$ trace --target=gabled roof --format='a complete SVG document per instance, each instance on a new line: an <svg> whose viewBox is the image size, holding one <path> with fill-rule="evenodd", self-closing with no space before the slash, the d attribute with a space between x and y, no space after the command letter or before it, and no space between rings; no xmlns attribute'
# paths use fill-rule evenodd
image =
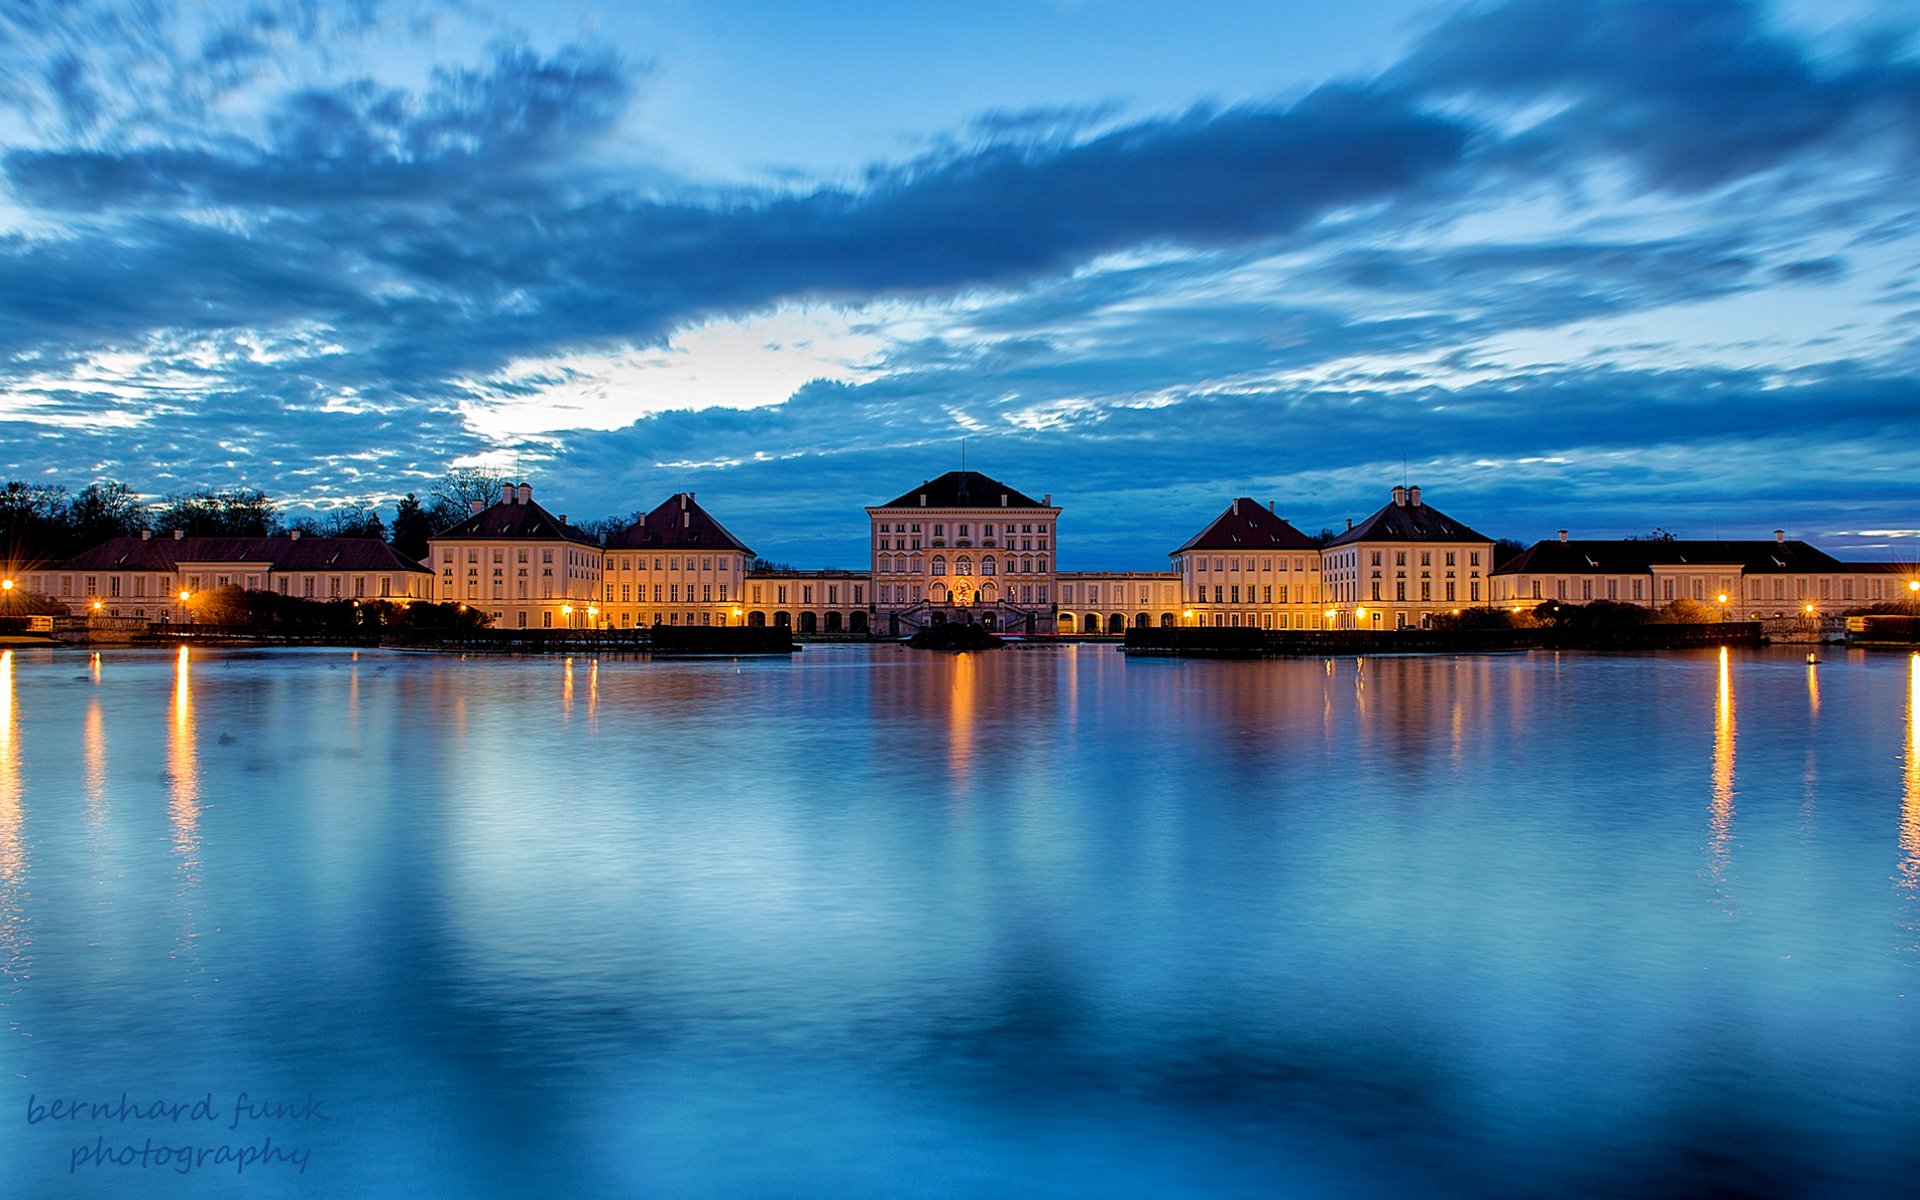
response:
<svg viewBox="0 0 1920 1200"><path fill-rule="evenodd" d="M1684 540L1656 541L1620 540L1542 540L1494 571L1498 574L1647 574L1657 567L1714 566L1737 566L1744 574L1837 573L1851 568L1802 540Z"/></svg>
<svg viewBox="0 0 1920 1200"><path fill-rule="evenodd" d="M923 507L921 497L925 497L925 508L1044 508L1048 506L999 481L978 472L968 471L950 471L917 487L878 508Z"/></svg>
<svg viewBox="0 0 1920 1200"><path fill-rule="evenodd" d="M374 538L284 537L164 537L149 539L123 537L111 539L54 566L55 570L149 571L176 572L185 563L260 563L278 571L410 571L430 573L429 569L407 559L384 542Z"/></svg>
<svg viewBox="0 0 1920 1200"><path fill-rule="evenodd" d="M1361 542L1492 542L1489 538L1457 521L1429 505L1418 502L1416 497L1409 496L1405 502L1396 499L1330 541L1329 547Z"/></svg>
<svg viewBox="0 0 1920 1200"><path fill-rule="evenodd" d="M1316 550L1314 543L1296 528L1251 498L1241 497L1232 501L1229 507L1198 533L1171 553L1178 554L1192 550Z"/></svg>
<svg viewBox="0 0 1920 1200"><path fill-rule="evenodd" d="M598 548L600 543L591 535L560 520L529 498L525 503L501 501L433 536L432 541L467 540L566 540Z"/></svg>
<svg viewBox="0 0 1920 1200"><path fill-rule="evenodd" d="M698 504L692 492L676 494L647 514L642 520L611 536L607 545L607 550L697 549L715 551L736 551L750 555L754 553Z"/></svg>

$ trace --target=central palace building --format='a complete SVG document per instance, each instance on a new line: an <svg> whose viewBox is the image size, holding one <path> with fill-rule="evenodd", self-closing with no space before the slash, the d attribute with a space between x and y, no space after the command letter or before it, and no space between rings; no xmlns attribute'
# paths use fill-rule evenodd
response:
<svg viewBox="0 0 1920 1200"><path fill-rule="evenodd" d="M868 563L864 570L773 570L688 492L677 493L604 543L541 506L528 483L504 485L497 499L473 501L468 517L432 537L423 562L407 562L378 540L341 538L121 538L24 577L27 588L57 598L73 612L164 621L190 619L193 594L228 584L318 599L429 599L477 607L500 628L629 628L657 625L779 625L800 634L904 635L938 623L965 622L1015 634L1119 634L1129 627L1190 625L1290 630L1423 628L1436 616L1476 607L1604 600L1655 607L1683 598L1716 605L1729 620L1779 617L1920 596L1913 568L1839 561L1801 541L1640 541L1541 541L1495 569L1492 539L1426 503L1420 487L1395 487L1387 504L1318 545L1266 504L1241 496L1170 552L1168 571L1062 571L1058 506L976 471L951 471L868 509Z"/></svg>

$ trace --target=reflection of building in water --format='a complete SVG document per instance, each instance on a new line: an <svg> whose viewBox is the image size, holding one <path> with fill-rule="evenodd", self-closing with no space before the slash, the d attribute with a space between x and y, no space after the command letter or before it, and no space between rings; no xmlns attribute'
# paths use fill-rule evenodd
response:
<svg viewBox="0 0 1920 1200"><path fill-rule="evenodd" d="M28 854L23 830L24 802L13 673L13 651L0 648L0 974L13 984L24 980L30 970L28 925L24 905ZM10 1016L9 1025L18 1023Z"/></svg>
<svg viewBox="0 0 1920 1200"><path fill-rule="evenodd" d="M25 854L21 828L23 800L16 722L13 669L14 651L0 649L0 887L10 888L18 885L25 871Z"/></svg>
<svg viewBox="0 0 1920 1200"><path fill-rule="evenodd" d="M1715 711L1709 851L1709 866L1716 883L1722 883L1730 861L1735 792L1735 754L1736 720L1729 651L1723 646L1719 653L1719 667Z"/></svg>
<svg viewBox="0 0 1920 1200"><path fill-rule="evenodd" d="M1920 892L1920 653L1909 658L1909 691L1906 709L1906 738L1902 800L1899 834L1899 842L1902 853L1900 865L1900 886Z"/></svg>
<svg viewBox="0 0 1920 1200"><path fill-rule="evenodd" d="M176 654L171 718L168 746L168 776L170 783L170 808L175 848L180 857L183 870L197 870L199 798L200 793L193 707L191 694L189 649L182 645Z"/></svg>

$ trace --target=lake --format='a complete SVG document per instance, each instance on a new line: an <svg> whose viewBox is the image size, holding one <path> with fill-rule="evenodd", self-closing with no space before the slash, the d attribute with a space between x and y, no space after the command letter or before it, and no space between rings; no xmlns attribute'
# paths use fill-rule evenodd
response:
<svg viewBox="0 0 1920 1200"><path fill-rule="evenodd" d="M886 646L814 646L790 660L489 659L348 650L0 652L0 1192L11 1196L1156 1197L1884 1196L1913 1190L1920 1156L1920 658L1831 648L1648 655L1535 654L1225 662L1128 658L1107 647L1046 646L951 658Z"/></svg>

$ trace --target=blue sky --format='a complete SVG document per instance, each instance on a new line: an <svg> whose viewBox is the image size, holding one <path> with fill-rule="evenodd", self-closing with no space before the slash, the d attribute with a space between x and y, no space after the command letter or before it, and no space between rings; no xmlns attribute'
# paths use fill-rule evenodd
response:
<svg viewBox="0 0 1920 1200"><path fill-rule="evenodd" d="M629 512L688 487L761 552L812 566L864 561L861 511L960 461L1064 504L1063 567L1149 567L1240 493L1267 500L1309 532L1374 510L1403 475L1437 505L1493 536L1616 535L1665 526L1687 536L1767 536L1776 526L1861 557L1913 559L1920 537L1920 20L1910 3L1603 2L1186 4L1134 2L532 5L369 1L200 5L0 0L0 462L7 476L71 484L118 477L147 492L250 483L301 507L395 496L460 463L506 467L576 519Z"/></svg>

